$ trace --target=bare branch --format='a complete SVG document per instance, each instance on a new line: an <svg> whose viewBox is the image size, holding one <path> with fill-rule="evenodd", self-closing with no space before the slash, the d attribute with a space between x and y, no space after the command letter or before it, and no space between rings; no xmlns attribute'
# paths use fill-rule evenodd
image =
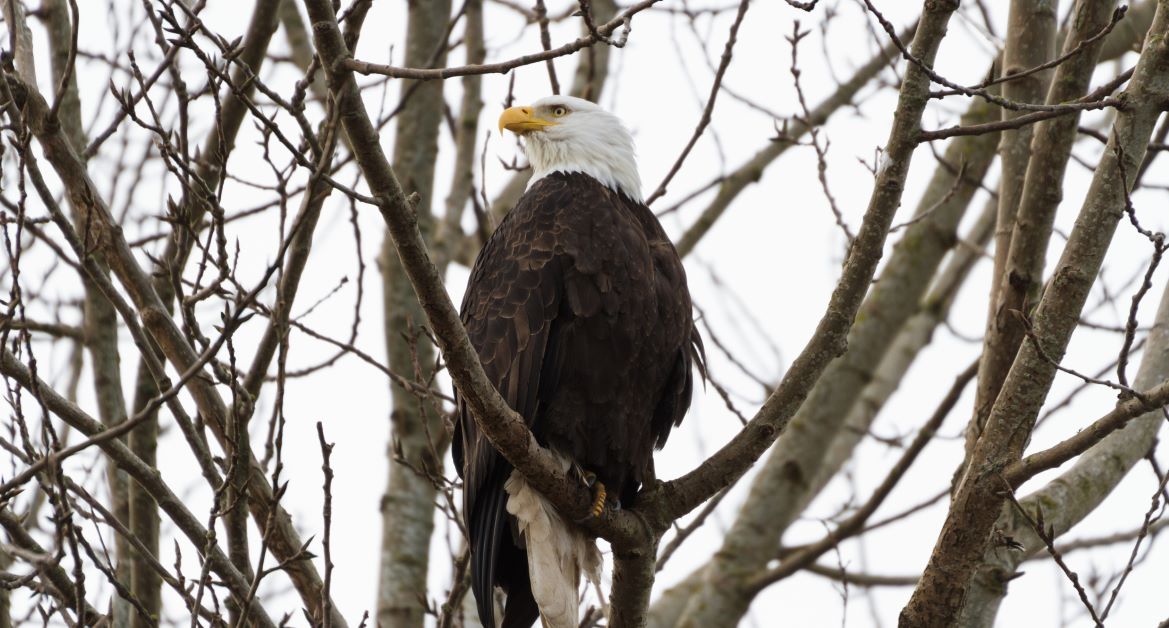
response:
<svg viewBox="0 0 1169 628"><path fill-rule="evenodd" d="M902 616L905 622L944 625L954 621L1004 499L997 485L996 470L1018 459L1057 369L1027 343L1017 357L957 492L949 515L924 574ZM1065 349L1124 208L1124 185L1114 177L1116 153L1109 149L1104 155L1065 251L1035 314L1035 330L1047 353L1059 359ZM1164 99L1169 96L1169 48L1162 37L1169 28L1169 1L1162 0L1132 81L1126 93L1126 109L1118 113L1108 144L1123 146L1131 168L1138 167Z"/></svg>
<svg viewBox="0 0 1169 628"><path fill-rule="evenodd" d="M717 70L715 74L708 99L695 129L681 153L654 192L649 195L645 201L648 206L664 194L669 183L677 173L702 134L711 121L716 99L724 76L732 58L738 31L749 5L749 0L742 0L734 21L731 26L727 41Z"/></svg>
<svg viewBox="0 0 1169 628"><path fill-rule="evenodd" d="M472 74L506 73L516 68L553 59L571 54L595 44L600 40L591 34L575 41L545 52L526 55L512 60L497 63L433 69L407 68L374 64L349 58L339 59L340 66L330 72L350 71L365 74L378 74L396 78L423 80L443 79ZM641 0L628 8L619 16L598 28L599 35L608 36L625 23L634 15L650 7L661 0Z"/></svg>

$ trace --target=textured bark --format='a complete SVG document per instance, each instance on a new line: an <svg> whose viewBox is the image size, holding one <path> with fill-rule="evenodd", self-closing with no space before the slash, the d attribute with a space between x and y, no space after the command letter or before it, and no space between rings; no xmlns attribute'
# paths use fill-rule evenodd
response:
<svg viewBox="0 0 1169 628"><path fill-rule="evenodd" d="M1002 131L1000 147L1001 175L998 200L999 205L995 236L995 253L983 354L980 362L974 414L967 432L967 456L981 431L1019 345L1003 333L1013 322L1010 312L1003 307L1000 292L1006 276L1007 259L1031 151L1033 124L1018 128ZM1058 27L1057 22L1058 0L1011 0L1006 46L1003 53L1003 76L1011 76L1045 63L1054 57ZM1003 96L1009 100L1034 104L1043 102L1051 80L1052 70L1046 70L1003 83ZM1003 120L1011 120L1026 112L1002 109Z"/></svg>
<svg viewBox="0 0 1169 628"><path fill-rule="evenodd" d="M454 173L447 198L444 218L437 226L434 239L435 245L435 262L441 274L445 272L446 267L455 255L455 248L461 244L463 231L461 225L465 207L471 200L478 208L479 200L471 198L474 193L474 168L479 155L478 149L479 120L483 107L481 94L482 74L464 76L461 81L463 91L460 108L454 131L455 141ZM486 52L484 41L482 0L467 0L464 11L464 44L467 64L480 64L485 60Z"/></svg>
<svg viewBox="0 0 1169 628"><path fill-rule="evenodd" d="M443 456L450 439L442 420L433 405L395 383L391 384L392 400L392 439L386 451L390 459L387 488L381 502L382 526L381 556L377 600L377 624L386 628L421 628L426 615L418 600L425 599L436 491L431 480L416 473L415 468L441 473ZM429 242L433 228L432 203L437 144L443 109L443 81L400 81L400 97L410 100L398 117L392 165L405 193L419 195L413 207L423 239ZM384 326L389 368L397 373L414 373L425 386L432 376L435 352L428 338L420 333L427 320L394 248L393 238L386 233L379 261L383 280ZM451 9L450 0L409 3L405 64L410 67L445 66L445 37ZM398 462L394 456L401 455L410 466Z"/></svg>
<svg viewBox="0 0 1169 628"><path fill-rule="evenodd" d="M1063 254L1033 316L1033 331L1046 356L1031 342L1024 343L1013 364L971 458L921 581L901 615L902 626L947 626L954 623L973 576L987 550L991 532L1004 501L1001 469L1019 458L1056 373L1055 365L1045 359L1061 360L1125 207L1127 188L1118 172L1135 173L1141 164L1155 122L1169 92L1169 45L1164 38L1169 30L1169 0L1162 0L1131 82L1122 96L1125 108L1118 113L1105 150Z"/></svg>
<svg viewBox="0 0 1169 628"><path fill-rule="evenodd" d="M613 547L614 571L611 590L609 626L613 628L646 628L650 596L656 575L655 568L658 543L660 536L656 536L651 543L635 547Z"/></svg>
<svg viewBox="0 0 1169 628"><path fill-rule="evenodd" d="M1129 470L1149 452L1164 421L1163 413L1158 409L1129 422L1127 426L1113 433L1080 457L1072 467L1040 489L1019 502L1034 519L1036 512L1042 512L1042 520L1051 527L1056 537L1065 533L1090 513L1113 491ZM1005 507L995 527L1024 547L1019 551L1003 551L993 548L984 555L959 616L958 625L968 628L992 628L997 612L1019 565L1030 557L1044 551L1047 547L1014 507ZM1165 289L1134 384L1137 390L1147 390L1169 379L1169 289Z"/></svg>
<svg viewBox="0 0 1169 628"><path fill-rule="evenodd" d="M1073 144L1077 137L1078 113L1039 122L1034 127L1032 145L1033 155L1028 163L1014 226L1002 274L995 277L1000 284L994 294L997 298L994 314L988 324L981 367L987 380L980 380L979 392L987 397L976 398L977 423L967 434L968 447L972 445L1005 375L1008 356L1013 358L1025 336L1025 328L1014 316L1013 312L1026 312L1029 305L1037 299L1041 286L1046 255L1056 211L1062 199L1063 181ZM1079 98L1087 93L1102 43L1098 42L1057 68L1046 99L1046 104L1058 104ZM1116 2L1095 0L1079 0L1074 7L1069 33L1064 44L1064 52L1071 51L1100 31L1109 23Z"/></svg>
<svg viewBox="0 0 1169 628"><path fill-rule="evenodd" d="M778 537L770 530L774 512L764 517L753 517L759 511L752 511L739 519L727 535L723 547L706 570L704 585L700 593L691 599L677 625L684 627L736 625L748 607L754 594L748 583L772 555ZM873 227L872 214L889 214L878 219L890 220L900 200L928 90L928 80L921 68L911 65L907 70L885 154L888 160L878 174L866 219L857 242ZM955 3L927 1L919 29L913 43L913 54L927 63L933 63ZM818 401L813 383L818 388L833 378L835 369L827 364L843 350L844 341L830 353L817 355L812 359L821 360L828 371L808 373L813 378L801 383L809 389L807 398L799 397L789 412L815 407ZM779 395L786 392L792 372L800 372L802 355L760 414L764 414ZM916 297L905 295L910 309L914 309L933 272L932 268L925 275ZM803 429L797 421L789 424L781 419L781 429L786 426L794 428L782 438L792 438ZM846 319L861 324L868 318L854 309ZM755 494L758 479L748 499L750 503L761 504L766 500ZM853 246L848 265L858 262L858 245ZM848 266L837 291L847 284ZM858 286L857 306L866 286ZM920 230L931 221L923 221L913 226ZM947 248L938 246L938 261ZM789 473L790 467L780 464L778 469ZM847 324L839 333L842 342ZM882 230L887 230L890 222L885 222ZM832 341L826 333L822 339ZM707 464L718 459L718 453Z"/></svg>
<svg viewBox="0 0 1169 628"><path fill-rule="evenodd" d="M1077 116L1069 116L1037 124L1034 157L1029 168L1008 263L1010 281L1002 286L1006 304L1020 309L1024 298L1036 294L1040 284L1045 253L1056 208L1061 200L1064 170L1076 135ZM1044 521L1053 525L1056 536L1064 532L1090 512L1108 495L1133 464L1149 450L1160 422L1160 413L1150 413L1110 436L1081 457L1073 468L1021 502L1027 510L1042 509ZM1005 507L996 528L1025 545L1025 552L988 552L976 574L959 619L961 626L992 626L1012 573L1024 559L1045 546L1014 508ZM1167 379L1169 368L1169 338L1164 327L1169 324L1169 290L1163 300L1134 386L1143 391ZM1047 103L1065 102L1086 92L1092 71L1086 60L1077 59L1058 68ZM1102 27L1115 3L1083 1L1077 3L1066 50ZM1095 55L1099 50L1088 50L1082 56Z"/></svg>
<svg viewBox="0 0 1169 628"><path fill-rule="evenodd" d="M1027 302L1037 297L1056 209L1062 199L1063 178L1077 133L1079 114L1071 114L1037 123L1033 129L1032 151L1034 155L1028 162L1004 273L998 290L999 302L996 318L1005 319L1011 309L1025 311ZM1100 48L1098 44L1086 48L1083 52L1058 67L1045 102L1052 105L1078 99L1087 93ZM1072 28L1064 47L1064 52L1070 52L1104 28L1109 22L1115 2L1080 0L1073 11ZM1014 355L1022 338L1020 325L999 323L994 326L993 334L1001 338L991 343Z"/></svg>

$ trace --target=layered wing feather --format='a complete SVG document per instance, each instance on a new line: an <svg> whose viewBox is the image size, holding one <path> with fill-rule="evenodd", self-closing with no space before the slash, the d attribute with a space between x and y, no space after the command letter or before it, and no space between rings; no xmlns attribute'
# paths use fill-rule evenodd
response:
<svg viewBox="0 0 1169 628"><path fill-rule="evenodd" d="M562 262L557 256L556 209L568 203L567 189L542 186L528 193L498 227L476 261L461 308L463 322L488 376L508 403L531 425L537 420L541 384L545 377L555 380L556 360L546 364L549 337L563 297ZM512 541L504 485L512 469L483 436L461 401L452 448L456 466L464 476L464 507L472 553L471 578L483 625L494 626L493 589L498 582L508 593L508 610L504 625L529 626L539 613L530 591L525 557Z"/></svg>
<svg viewBox="0 0 1169 628"><path fill-rule="evenodd" d="M553 174L535 183L499 226L475 262L462 305L462 318L487 374L509 405L524 417L541 444L557 449L597 475L626 503L632 502L655 443L659 446L686 411L690 401L693 330L689 297L680 260L651 212L584 175ZM507 510L505 484L512 469L477 428L461 401L452 448L456 466L464 478L464 510L472 553L471 580L484 626L493 626L493 587L499 585L508 593L503 626L528 626L537 618L522 541Z"/></svg>

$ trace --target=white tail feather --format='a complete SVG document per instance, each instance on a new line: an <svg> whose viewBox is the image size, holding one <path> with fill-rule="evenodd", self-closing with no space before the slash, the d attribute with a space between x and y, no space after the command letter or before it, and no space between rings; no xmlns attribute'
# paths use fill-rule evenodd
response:
<svg viewBox="0 0 1169 628"><path fill-rule="evenodd" d="M582 533L580 529L564 520L552 504L530 485L518 471L513 471L504 485L508 494L507 511L516 517L519 530L525 541L532 592L546 628L577 628L579 619L579 594L580 576L583 572L589 581L599 588L600 583L601 557L594 540ZM561 456L566 471L570 461Z"/></svg>

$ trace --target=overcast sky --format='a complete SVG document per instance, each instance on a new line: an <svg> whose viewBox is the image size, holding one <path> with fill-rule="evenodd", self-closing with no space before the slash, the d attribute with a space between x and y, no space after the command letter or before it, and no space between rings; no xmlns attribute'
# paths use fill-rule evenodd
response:
<svg viewBox="0 0 1169 628"><path fill-rule="evenodd" d="M814 330L839 272L846 244L819 186L811 147L793 147L739 197L686 263L694 299L735 354L761 378L777 380ZM287 504L306 538L320 530L320 458L314 423L322 421L334 448L334 598L353 624L373 606L382 520L377 507L385 484L389 396L386 379L375 369L349 357L307 380L290 380L286 394L285 477L291 482ZM682 17L661 11L638 14L627 47L613 51L612 75L601 103L624 120L635 135L644 189L653 191L681 151L700 116L734 11L697 20L698 39ZM803 87L813 107L876 50L865 18L855 2L826 0L811 16L776 0L753 2L741 32L724 86L783 117L799 112L790 74L791 50L786 40L796 19L814 30L800 47ZM909 436L923 423L952 381L977 355L984 320L989 267L983 263L968 282L953 311L950 330L941 328L873 429L880 437ZM822 133L830 141L827 177L846 221L855 232L873 186L869 165L887 138L896 93L875 84L865 89L860 107L839 111ZM893 624L911 590L894 588L875 591L873 608L853 589L844 607L840 589L815 575L797 575L762 593L753 607L752 624L806 626ZM304 321L344 338L352 316L358 265L347 203L334 194L326 208L294 313L301 313L346 278L350 281ZM722 93L711 125L656 208L660 210L745 161L775 136L775 119ZM822 560L877 574L908 575L922 570L946 511L940 506L868 536L864 547L849 542ZM1086 625L1073 591L1050 564L1034 562L1013 584L999 617L1003 626ZM669 479L689 470L737 431L739 422L712 390L698 391L691 414L657 458L658 474ZM969 394L877 516L899 511L945 488L963 452L960 436L973 402ZM1163 589L1169 555L1158 548L1131 578L1111 619L1119 626L1151 625L1169 615ZM383 360L380 281L375 260L382 240L382 220L371 207L358 207L365 275L359 347ZM985 75L996 44L969 18L956 14L939 56L938 71L960 83L975 83ZM1141 464L1103 507L1068 536L1075 538L1137 527L1155 487L1147 464ZM815 516L833 515L853 494L865 498L900 452L869 439L849 468L809 510ZM500 163L523 159L513 137L499 137L495 124L508 88L508 76L484 76L481 129L491 131L482 179L491 198L510 175ZM368 17L357 57L376 63L402 64L406 2L379 0ZM657 582L659 592L708 559L741 499L750 476L722 504L716 516L680 550ZM501 60L540 49L534 29L524 34L518 14L488 1L485 19L489 60ZM229 235L242 243L241 275L255 279L275 254L277 221L270 215L232 225ZM1032 449L1055 442L1108 410L1116 396L1097 389L1035 434ZM1117 288L1147 264L1148 244L1123 223L1103 274ZM1079 330L1064 363L1091 372L1114 356L1120 343L1113 333ZM172 426L166 426L159 467L173 485L192 488L198 480L190 454ZM734 394L740 408L752 415L763 393L707 344L712 371ZM202 18L229 39L243 33L251 3L211 0ZM105 2L82 2L82 49L112 51ZM272 181L248 122L230 162L234 173L259 181ZM1128 545L1069 558L1082 577L1111 574L1128 560ZM925 146L917 151L898 222L908 219L936 162ZM1092 173L1072 163L1057 227L1067 233ZM520 105L551 93L543 64L515 71L515 97ZM101 65L81 60L82 99L90 113L109 76ZM449 565L441 558L457 533L440 521L430 595L442 595ZM1164 191L1145 191L1134 198L1146 227L1165 228ZM967 101L953 99L929 106L922 125L928 129L953 124ZM290 367L312 365L333 353L320 343L295 336ZM266 193L229 181L224 197L229 211L258 204ZM711 198L708 193L662 221L670 235L678 236ZM434 205L440 209L449 184L451 138L443 131ZM1098 324L1122 324L1130 288L1087 317ZM920 9L919 2L888 0L875 3L898 26L909 23ZM823 522L809 517L793 526L783 541L791 545L818 538L826 531ZM265 81L287 94L298 77L288 64L265 70ZM1150 321L1167 275L1162 269L1142 311L1142 324ZM572 20L552 27L553 46L576 38L578 25ZM467 269L453 266L448 285L457 304ZM191 490L192 511L205 514L210 504L203 490ZM575 57L555 62L562 84L570 83ZM252 323L238 340L244 354L263 327ZM1005 31L1006 2L991 3L999 34ZM825 39L816 27L827 9L838 11ZM1061 375L1050 398L1058 399L1077 382ZM64 349L43 357L59 374L64 368ZM447 81L446 101L458 108L459 81ZM1094 161L1099 144L1083 142L1075 153ZM372 111L383 106L381 88L365 91ZM138 203L163 195L156 185L139 194ZM548 0L551 15L576 2ZM1164 160L1147 181L1166 181ZM1084 125L1105 124L1105 114L1086 115ZM974 218L987 196L980 192L967 217ZM256 416L268 417L273 398L268 394ZM276 55L286 49L281 31L272 42ZM691 7L728 5L730 0L689 3ZM392 124L382 136L387 153L393 142ZM171 545L163 540L163 564L171 564ZM48 64L41 64L42 90L47 91ZM1052 241L1052 261L1063 246L1059 236ZM396 85L392 82L385 103L396 102ZM124 358L128 381L137 361ZM128 337L123 337L125 355L134 354ZM77 286L54 286L62 293L76 292ZM1095 83L1112 76L1104 65ZM1098 285L1088 309L1103 296ZM462 63L460 48L449 63ZM110 165L98 159L96 173Z"/></svg>

